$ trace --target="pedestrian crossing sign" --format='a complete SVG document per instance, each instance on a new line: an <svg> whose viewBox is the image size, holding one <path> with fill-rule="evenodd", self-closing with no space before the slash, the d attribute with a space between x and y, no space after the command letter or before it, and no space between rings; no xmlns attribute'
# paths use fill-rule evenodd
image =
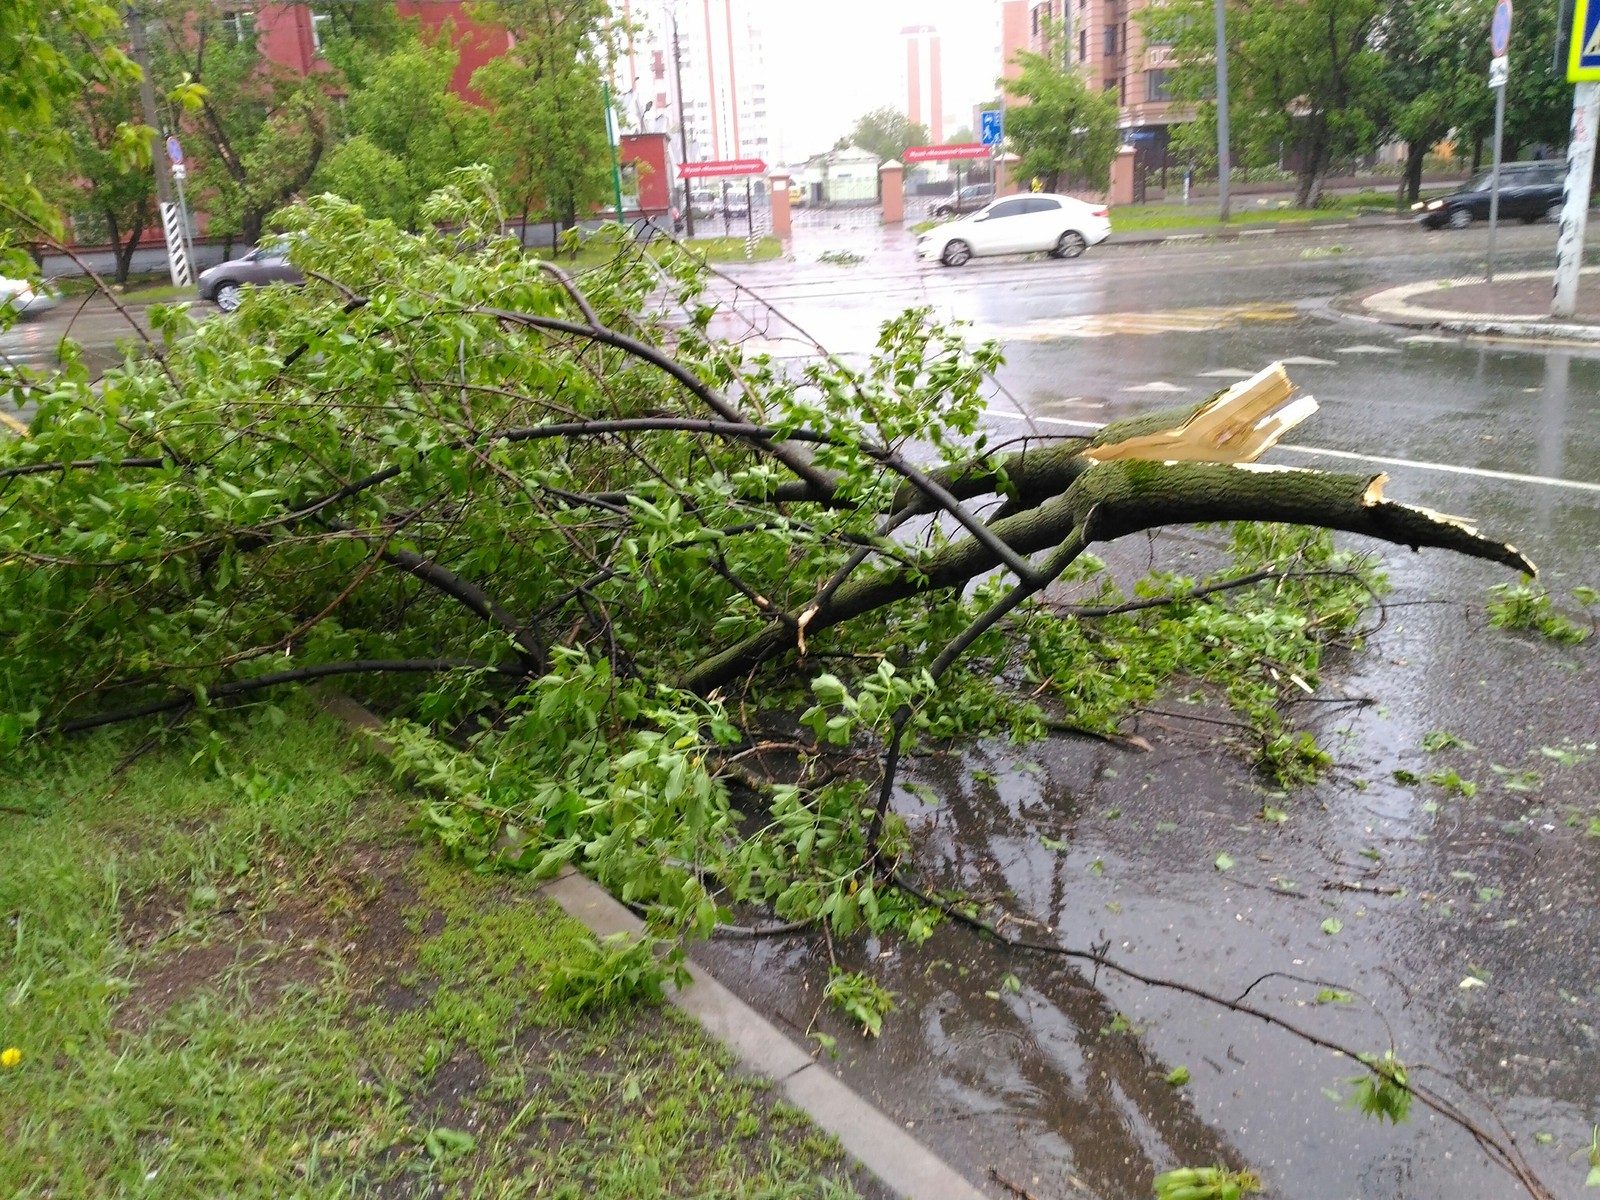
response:
<svg viewBox="0 0 1600 1200"><path fill-rule="evenodd" d="M1573 21L1567 75L1568 82L1600 81L1600 0L1576 0L1573 11Z"/></svg>

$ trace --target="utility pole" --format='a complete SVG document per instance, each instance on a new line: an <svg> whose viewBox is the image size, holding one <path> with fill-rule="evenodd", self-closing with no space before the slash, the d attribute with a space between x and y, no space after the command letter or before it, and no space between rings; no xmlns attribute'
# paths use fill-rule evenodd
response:
<svg viewBox="0 0 1600 1200"><path fill-rule="evenodd" d="M1219 221L1225 224L1230 220L1229 182L1230 178L1230 145L1228 74L1225 20L1225 0L1214 0L1216 35L1217 136L1219 155Z"/></svg>
<svg viewBox="0 0 1600 1200"><path fill-rule="evenodd" d="M193 277L185 246L183 217L180 208L173 201L172 185L168 172L168 164L162 152L152 152L159 212L168 254L170 276L174 286L187 287L192 285ZM125 16L133 59L141 71L140 95L145 123L155 131L158 139L163 135L156 105L151 66L145 36L145 18L131 5Z"/></svg>
<svg viewBox="0 0 1600 1200"><path fill-rule="evenodd" d="M617 147L617 133L609 81L603 81L603 98L608 142L613 178L615 213L618 224L624 223L624 217L620 170Z"/></svg>
<svg viewBox="0 0 1600 1200"><path fill-rule="evenodd" d="M673 54L677 99L680 140L680 165L688 163L688 149L686 125L684 114L684 98L682 80L679 34L675 8L668 9L673 29ZM694 238L694 221L691 182L686 176L683 181L683 194L686 237Z"/></svg>

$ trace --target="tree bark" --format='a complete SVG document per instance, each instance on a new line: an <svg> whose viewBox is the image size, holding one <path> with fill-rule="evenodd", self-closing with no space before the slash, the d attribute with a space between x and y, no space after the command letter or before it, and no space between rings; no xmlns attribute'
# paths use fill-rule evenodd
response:
<svg viewBox="0 0 1600 1200"><path fill-rule="evenodd" d="M1432 137L1408 142L1406 163L1402 186L1401 206L1417 202L1419 196L1426 155L1433 141Z"/></svg>

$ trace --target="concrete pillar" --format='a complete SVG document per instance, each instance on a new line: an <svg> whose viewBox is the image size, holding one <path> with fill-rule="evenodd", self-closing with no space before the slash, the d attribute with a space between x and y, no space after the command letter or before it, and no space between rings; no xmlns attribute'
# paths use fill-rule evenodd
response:
<svg viewBox="0 0 1600 1200"><path fill-rule="evenodd" d="M1126 144L1120 147L1112 164L1111 173L1109 202L1112 206L1129 205L1134 202L1135 186L1135 170L1136 148Z"/></svg>
<svg viewBox="0 0 1600 1200"><path fill-rule="evenodd" d="M904 220L904 166L899 162L891 158L880 166L880 188L882 200L882 223L887 224L901 224Z"/></svg>
<svg viewBox="0 0 1600 1200"><path fill-rule="evenodd" d="M790 177L787 172L777 171L768 176L769 187L771 232L773 236L781 240L789 238L791 231Z"/></svg>

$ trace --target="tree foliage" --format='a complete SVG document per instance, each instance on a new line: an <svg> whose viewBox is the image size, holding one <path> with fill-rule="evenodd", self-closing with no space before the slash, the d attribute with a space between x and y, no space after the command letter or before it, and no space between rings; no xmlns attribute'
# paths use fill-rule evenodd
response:
<svg viewBox="0 0 1600 1200"><path fill-rule="evenodd" d="M1461 122L1473 91L1482 91L1483 49L1487 40L1487 16L1450 0L1391 0L1374 32L1374 41L1384 57L1385 86L1391 100L1389 124L1394 136L1408 143L1407 158L1400 198L1407 203L1417 200L1425 155Z"/></svg>
<svg viewBox="0 0 1600 1200"><path fill-rule="evenodd" d="M509 30L514 40L510 49L473 73L472 85L489 102L496 177L510 205L523 216L549 219L559 228L570 228L610 194L611 164L604 90L621 32L607 0L494 0L483 7L481 16Z"/></svg>
<svg viewBox="0 0 1600 1200"><path fill-rule="evenodd" d="M0 269L19 269L12 251L16 243L31 241L40 235L58 236L62 231L59 206L46 194L67 170L72 148L61 110L91 89L101 87L116 90L137 82L140 71L119 48L122 26L118 7L98 0L7 0L0 10L0 132ZM124 168L148 159L150 131L136 123L119 122L104 141L108 150Z"/></svg>
<svg viewBox="0 0 1600 1200"><path fill-rule="evenodd" d="M1217 586L1245 609L1210 601L1172 618L1137 605L1116 627L1143 676L1085 636L1080 618L1037 601L1058 578L1096 579L1089 544L1194 519L1309 522L1528 566L1518 553L1453 522L1381 498L1381 480L1176 459L1252 460L1307 410L1285 403L1287 382L1237 413L1238 398L1118 423L1095 438L989 454L980 428L985 382L1000 356L914 309L884 324L872 361L857 368L823 357L795 372L714 337L705 277L685 253L653 257L619 242L617 258L576 285L502 236L499 205L477 170L461 173L423 212L429 232L411 236L335 197L318 198L285 217L307 287L256 292L236 315L194 327L183 310L155 310L163 355L131 360L95 381L74 361L45 387L24 372L8 378L14 397L38 404L28 437L0 442L0 638L0 746L10 755L46 736L132 716L176 716L332 676L408 721L394 732L409 766L446 787L427 819L448 846L477 862L540 870L576 861L674 929L707 929L728 900L769 903L782 918L927 932L923 907L883 884L882 866L906 848L890 804L895 755L914 741L991 730L1039 732L1045 710L996 682L1019 670L1041 681L1071 722L1112 730L1136 677L1152 692L1175 669L1206 678L1223 643L1315 681L1319 633L1351 626L1364 582L1326 542L1242 532L1241 580ZM1284 769L1316 763L1279 723L1271 696L1284 677L1258 668L1258 690L1237 693ZM1319 568L1304 580L1258 573L1293 545ZM1285 595L1302 597L1312 615L1263 618ZM1004 504L983 521L969 504L988 495ZM1166 580L1177 605L1197 585ZM880 743L892 751L882 772L869 766Z"/></svg>
<svg viewBox="0 0 1600 1200"><path fill-rule="evenodd" d="M459 58L447 32L431 44L413 35L391 48L360 45L351 48L343 68L350 94L340 116L341 140L322 162L310 186L312 191L330 190L362 206L371 216L391 219L404 228L415 229L424 202L455 169L486 159L490 146L487 112L455 95L449 86Z"/></svg>
<svg viewBox="0 0 1600 1200"><path fill-rule="evenodd" d="M1372 43L1383 9L1381 0L1286 0L1273 4L1232 3L1225 12L1229 68L1230 130L1237 154L1247 163L1273 161L1282 153L1296 162L1298 206L1315 206L1331 164L1338 158L1370 151L1385 128L1389 101L1382 56ZM1198 120L1205 139L1215 142L1215 35L1210 0L1178 0L1144 10L1146 37L1175 45L1175 64L1168 79L1175 99L1199 104Z"/></svg>
<svg viewBox="0 0 1600 1200"><path fill-rule="evenodd" d="M1019 178L1040 178L1047 190L1059 190L1066 181L1103 191L1119 143L1117 103L1110 94L1091 90L1080 74L1043 55L1021 50L1014 60L1022 68L1017 78L1000 81L1007 94L1027 101L1006 110L1006 138L1021 158L1017 171Z"/></svg>
<svg viewBox="0 0 1600 1200"><path fill-rule="evenodd" d="M910 121L905 113L890 106L884 106L864 114L857 119L850 133L841 140L842 145L854 144L875 154L881 161L894 160L904 162L907 147L927 145L931 139L926 125Z"/></svg>

